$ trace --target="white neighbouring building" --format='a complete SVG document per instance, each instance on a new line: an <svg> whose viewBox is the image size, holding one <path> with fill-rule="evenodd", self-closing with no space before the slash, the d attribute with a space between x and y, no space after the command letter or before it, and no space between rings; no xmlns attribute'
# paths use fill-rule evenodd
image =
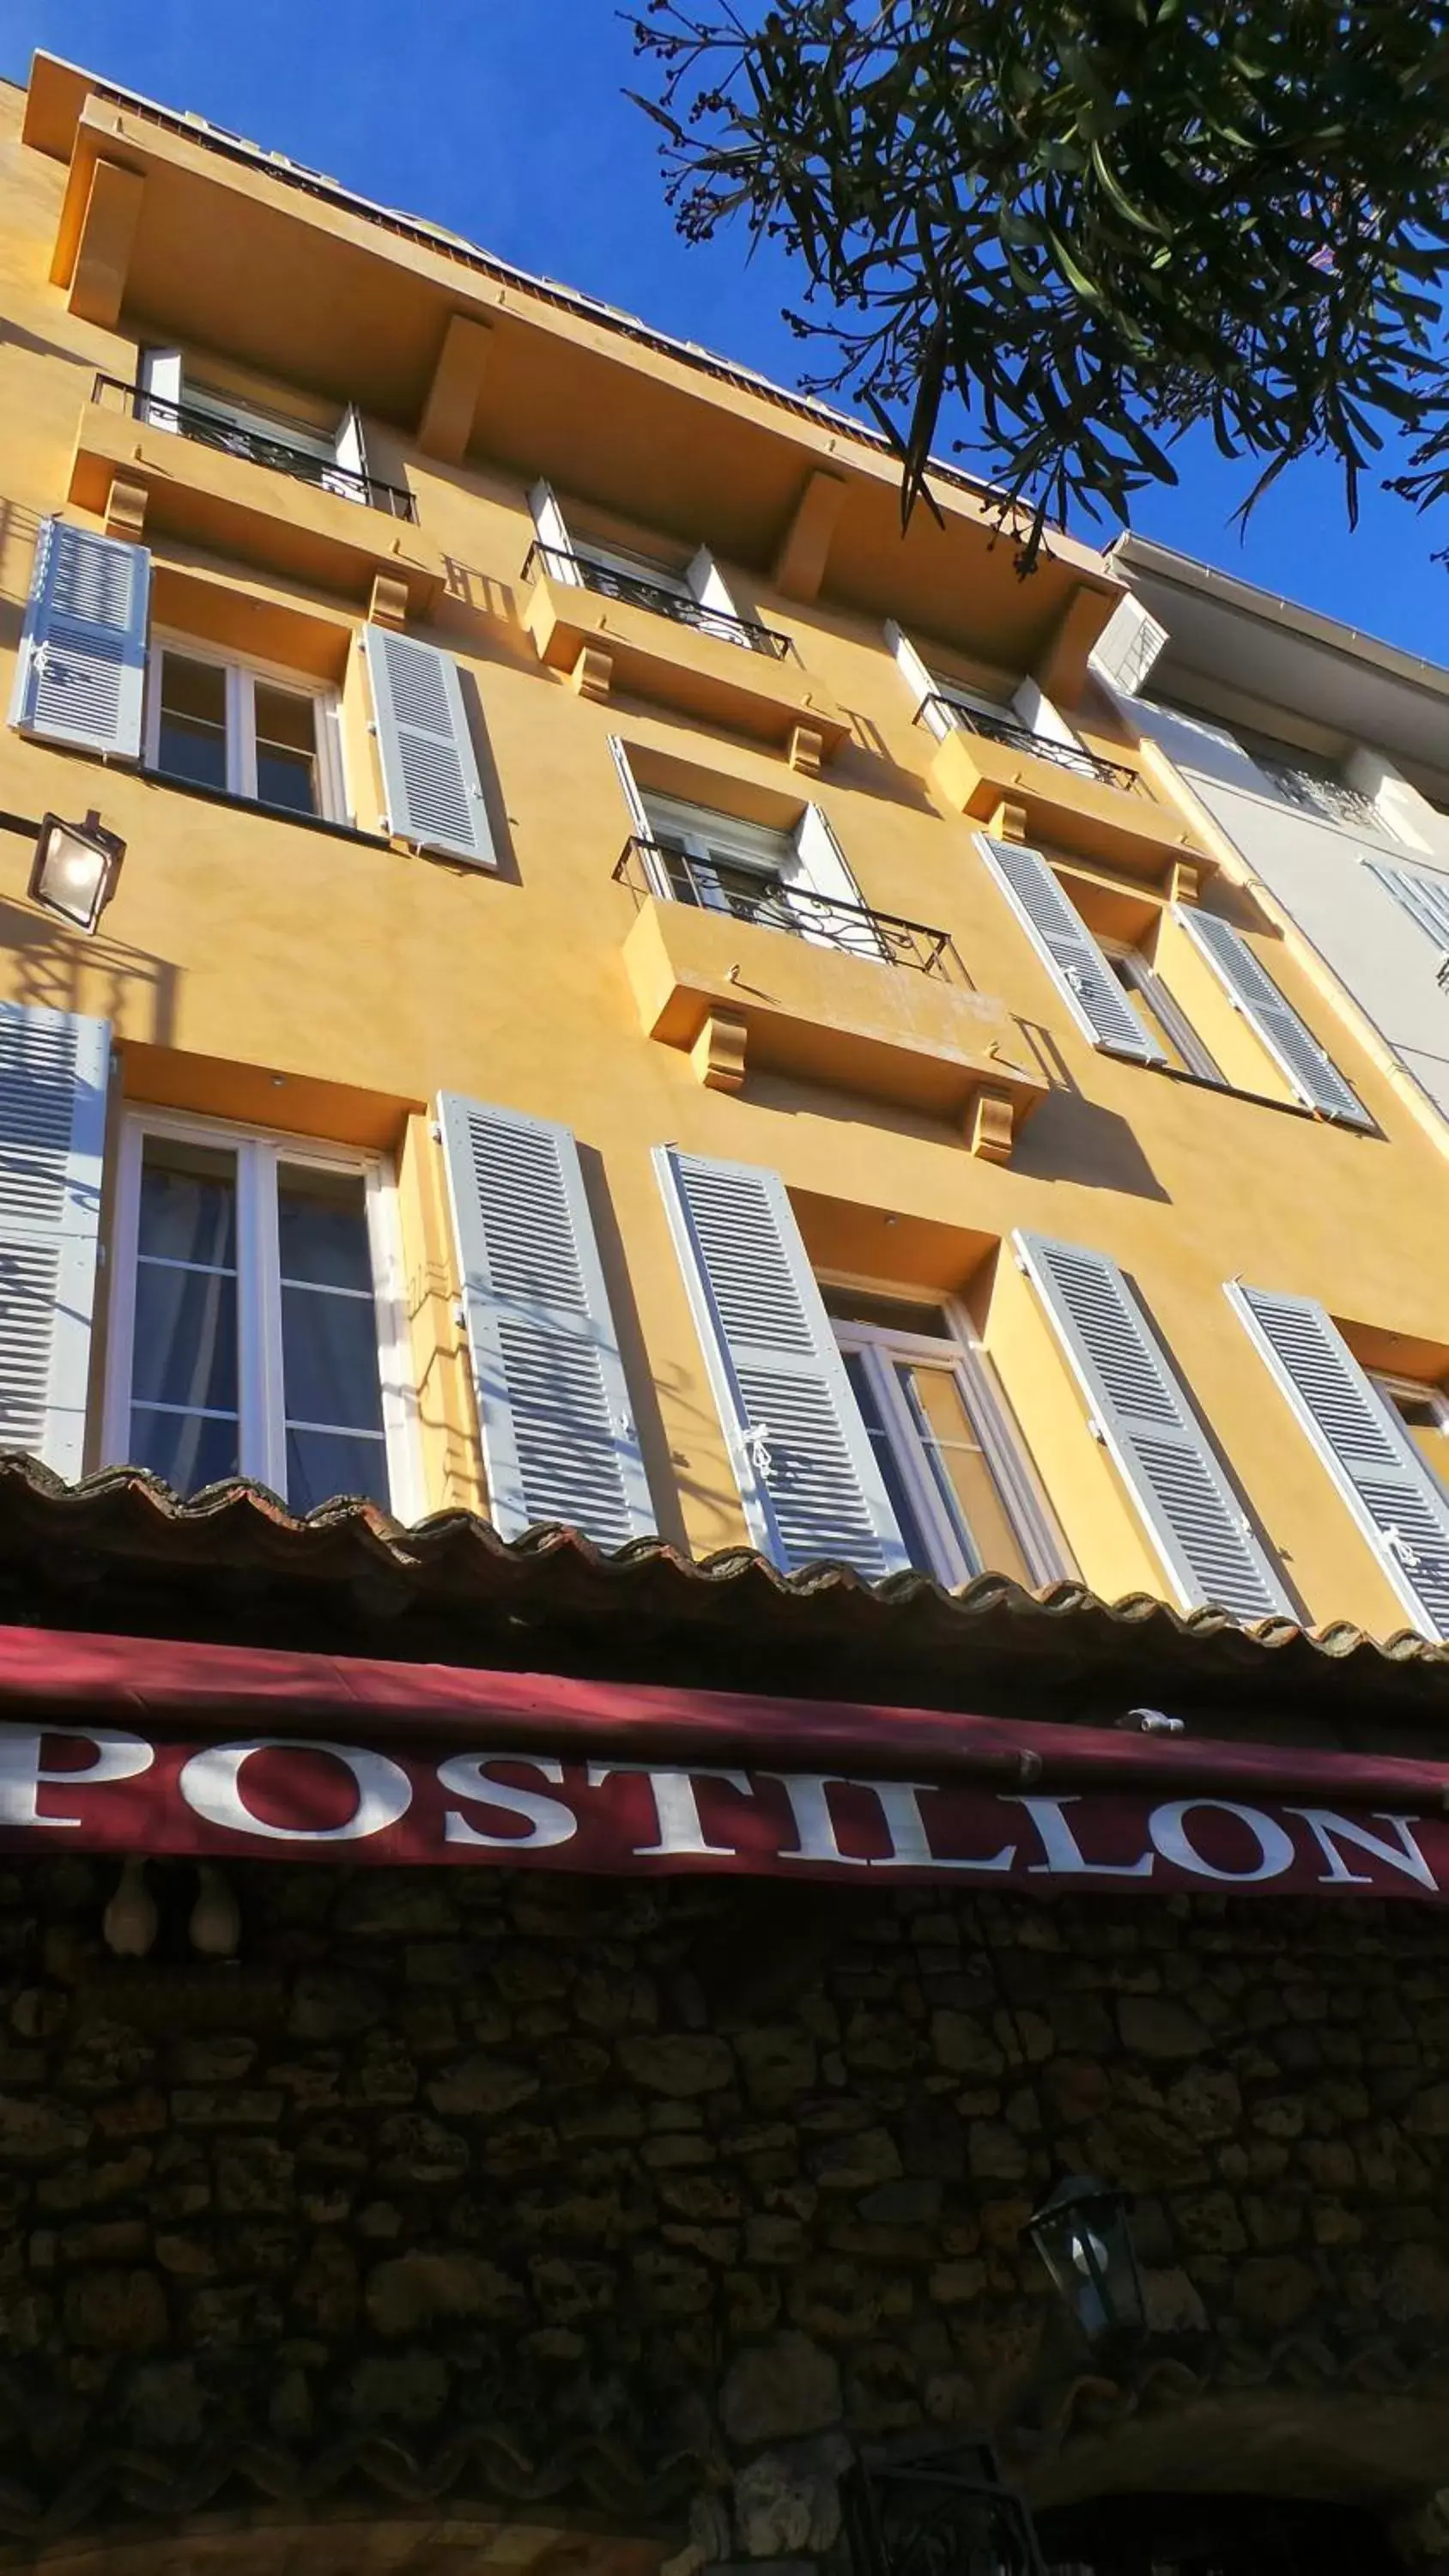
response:
<svg viewBox="0 0 1449 2576"><path fill-rule="evenodd" d="M1230 869L1236 859L1264 910L1294 924L1386 1057L1395 1061L1417 1100L1449 1120L1449 670L1131 532L1111 548L1111 560L1133 587L1093 656L1098 675L1132 703L1129 719L1171 761Z"/></svg>

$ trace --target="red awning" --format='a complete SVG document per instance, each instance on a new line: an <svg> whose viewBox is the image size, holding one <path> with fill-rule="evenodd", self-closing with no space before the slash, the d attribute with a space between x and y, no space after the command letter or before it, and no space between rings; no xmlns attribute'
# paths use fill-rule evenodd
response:
<svg viewBox="0 0 1449 2576"><path fill-rule="evenodd" d="M69 1848L654 1871L834 1876L1151 1889L1334 1890L1449 1898L1446 1768L1431 1763L875 1705L806 1701L199 1644L0 1628L0 1843L10 1850Z"/></svg>

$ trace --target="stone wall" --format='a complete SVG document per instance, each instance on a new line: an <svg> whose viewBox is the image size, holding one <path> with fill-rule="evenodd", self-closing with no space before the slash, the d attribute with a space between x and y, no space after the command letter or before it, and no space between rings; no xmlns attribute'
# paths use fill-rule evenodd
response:
<svg viewBox="0 0 1449 2576"><path fill-rule="evenodd" d="M115 1872L70 1858L0 1876L6 2029L1 2057L0 2528L18 2538L111 2509L194 2510L246 2488L318 2496L383 2477L393 2493L560 2500L715 2558L818 2554L837 2533L836 2475L854 2438L994 2420L1027 2482L1068 2493L1075 2445L1173 2407L1324 2400L1403 2401L1406 2456L1379 2464L1407 2507L1442 2483L1416 2455L1449 2368L1449 1916L1403 1904L832 1895L763 1942L739 1883L590 1882L562 1876L248 1865L234 1874L246 1922L239 1965L171 1963L111 1961L98 1928ZM1052 2330L1053 2301L1019 2230L1058 2161L1129 2185L1159 2338L1130 2388L1085 2371ZM184 1920L185 1866L155 1873L166 1919Z"/></svg>

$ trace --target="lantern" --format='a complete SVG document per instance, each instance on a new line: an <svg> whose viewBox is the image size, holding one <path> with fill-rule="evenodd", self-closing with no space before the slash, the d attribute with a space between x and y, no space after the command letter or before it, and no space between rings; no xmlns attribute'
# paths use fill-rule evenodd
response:
<svg viewBox="0 0 1449 2576"><path fill-rule="evenodd" d="M1142 2286L1128 2218L1126 2196L1089 2175L1062 2178L1027 2223L1025 2232L1042 2260L1060 2296L1088 2344L1099 2345L1140 2336L1145 2325Z"/></svg>

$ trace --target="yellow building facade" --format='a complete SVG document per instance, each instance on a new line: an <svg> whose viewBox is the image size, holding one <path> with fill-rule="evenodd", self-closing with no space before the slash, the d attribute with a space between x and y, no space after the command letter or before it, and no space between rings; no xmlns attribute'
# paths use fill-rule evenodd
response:
<svg viewBox="0 0 1449 2576"><path fill-rule="evenodd" d="M980 490L944 468L903 536L895 464L860 427L222 133L39 58L28 93L0 93L1 661L11 720L0 736L0 1115L14 1151L1 1228L15 1293L0 1371L5 1445L35 1450L66 1476L144 1464L184 1491L242 1473L301 1509L360 1492L403 1521L460 1508L521 1531L562 1521L610 1548L654 1531L694 1557L751 1544L788 1572L823 1558L958 1583L981 1571L1262 1616L1449 1635L1449 1523L1428 1428L1378 1380L1434 1388L1449 1359L1449 1208L1441 1143L1188 813L1092 665L1123 591L1103 557L1060 535L1024 580ZM125 844L113 898L90 934L31 897L35 839L46 816L98 823Z"/></svg>

